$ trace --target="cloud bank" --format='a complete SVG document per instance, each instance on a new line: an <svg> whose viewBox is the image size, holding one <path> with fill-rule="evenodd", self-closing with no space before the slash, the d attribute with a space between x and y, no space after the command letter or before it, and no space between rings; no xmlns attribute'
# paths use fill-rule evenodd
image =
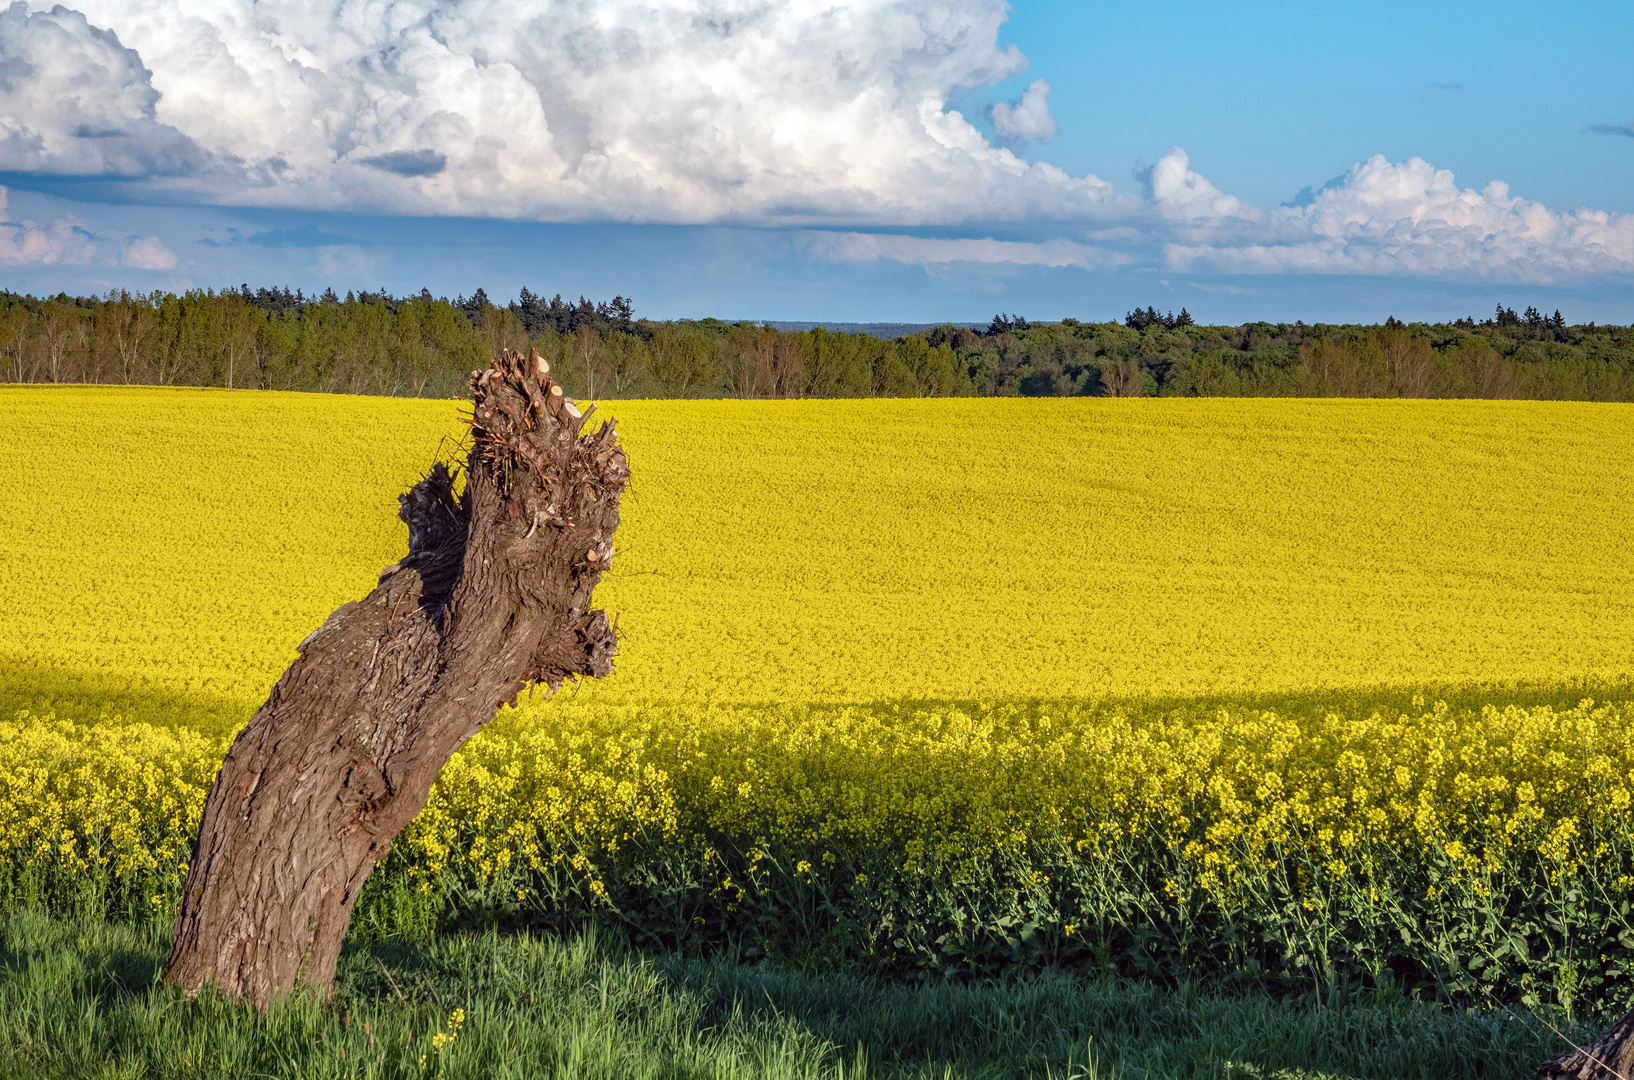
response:
<svg viewBox="0 0 1634 1080"><path fill-rule="evenodd" d="M592 5L544 0L400 0L385 6L366 0L76 0L76 10L9 8L0 47L11 70L5 112L18 119L15 137L0 150L0 168L168 177L170 186L241 204L576 220L667 222L953 222L981 215L1015 219L1090 215L1112 197L1109 184L1017 158L945 105L955 89L991 83L1025 67L1019 52L996 44L1007 6L1000 0L851 0L768 4L761 0L608 0ZM1032 132L1049 119L1042 94L1029 91L1015 123Z"/></svg>
<svg viewBox="0 0 1634 1080"><path fill-rule="evenodd" d="M1178 272L1267 275L1332 274L1547 283L1634 275L1634 216L1586 209L1563 213L1510 194L1507 185L1495 181L1479 191L1459 188L1452 173L1415 158L1396 164L1376 154L1301 205L1262 210L1220 190L1192 168L1185 152L1176 146L1141 174L1145 198L1120 226L1084 229L1079 242L1063 239L1040 243L933 239L881 234L838 234L815 248L839 260L887 259L913 264L1010 262L1019 265L1096 267L1134 264Z"/></svg>
<svg viewBox="0 0 1634 1080"><path fill-rule="evenodd" d="M1634 215L1584 209L1563 213L1510 194L1507 184L1495 180L1480 191L1459 188L1452 173L1415 158L1392 164L1380 154L1353 166L1340 182L1319 191L1308 205L1260 211L1222 193L1190 169L1185 153L1176 147L1152 168L1148 194L1156 208L1174 222L1174 238L1164 245L1164 265L1175 270L1207 269L1235 273L1404 274L1431 277L1469 276L1499 280L1548 282L1634 273Z"/></svg>
<svg viewBox="0 0 1634 1080"><path fill-rule="evenodd" d="M0 13L0 171L123 178L175 198L231 205L574 221L741 224L829 231L809 249L835 260L890 259L928 266L960 262L1082 267L1116 265L1235 274L1354 274L1535 281L1634 275L1634 215L1552 209L1512 196L1501 182L1473 191L1424 161L1369 158L1303 205L1261 210L1214 186L1177 147L1142 173L1139 193L1017 156L1016 150L1057 134L1045 79L988 111L992 139L949 103L962 91L1022 73L1027 61L997 39L1008 8L1003 0L634 0L391 0L81 0L48 9L19 0ZM87 252L58 225L4 225L3 252ZM122 264L161 269L167 257L140 237L119 249ZM887 230L929 226L963 229L967 238L926 239ZM972 234L1023 226L1038 236L1025 241Z"/></svg>

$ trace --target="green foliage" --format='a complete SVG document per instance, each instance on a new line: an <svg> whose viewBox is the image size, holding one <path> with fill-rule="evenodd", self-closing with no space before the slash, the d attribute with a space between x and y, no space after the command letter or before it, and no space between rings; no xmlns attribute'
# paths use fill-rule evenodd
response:
<svg viewBox="0 0 1634 1080"><path fill-rule="evenodd" d="M85 920L62 922L14 911L0 914L0 1077L318 1077L322 1078L507 1077L925 1078L1183 1078L1414 1080L1518 1076L1563 1047L1544 1019L1580 1043L1590 1037L1585 1025L1550 1010L1451 1009L1356 988L1324 998L1213 994L1189 984L1175 988L1055 975L989 982L902 985L778 968L635 955L594 936L452 935L417 945L351 945L341 959L334 1000L326 1006L300 997L262 1014L209 997L191 1001L155 981L168 945L168 929L157 923L116 926Z"/></svg>
<svg viewBox="0 0 1634 1080"><path fill-rule="evenodd" d="M545 302L524 288L520 301L497 307L482 293L453 302L426 294L400 299L368 292L310 299L247 286L239 291L39 299L0 293L0 378L16 382L146 383L441 397L462 394L467 373L503 348L540 349L572 392L584 398L1034 396L1258 396L1487 398L1634 401L1634 337L1628 327L1568 326L1560 316L1503 309L1486 322L1369 326L1250 323L1235 327L1197 325L1188 313L1132 312L1124 323L1037 323L1001 314L983 331L947 326L895 339L817 329L793 332L714 319L657 322L634 318L627 299L608 304Z"/></svg>
<svg viewBox="0 0 1634 1080"><path fill-rule="evenodd" d="M232 291L46 299L0 294L0 378L15 382L157 384L441 397L463 395L467 375L503 348L540 349L564 384L581 397L801 397L944 396L971 392L967 374L952 349L915 337L894 341L819 330L790 334L748 323L632 321L626 300L609 305L541 303L524 289L523 302L497 307L481 293L454 303L425 294L400 299L368 293L307 299L271 291Z"/></svg>
<svg viewBox="0 0 1634 1080"><path fill-rule="evenodd" d="M978 392L991 394L1145 396L1259 396L1469 398L1634 401L1634 337L1626 327L1561 326L1542 337L1525 327L1465 322L1433 326L1392 324L1383 327L1253 323L1230 328L1147 320L1133 325L1064 323L968 339L961 347Z"/></svg>

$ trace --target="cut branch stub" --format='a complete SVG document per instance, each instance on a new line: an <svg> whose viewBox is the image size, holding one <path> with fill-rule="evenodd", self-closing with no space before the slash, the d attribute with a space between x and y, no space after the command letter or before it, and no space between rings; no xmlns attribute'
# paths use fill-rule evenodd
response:
<svg viewBox="0 0 1634 1080"><path fill-rule="evenodd" d="M565 679L611 673L617 637L604 612L590 609L592 591L608 565L629 467L612 422L589 434L541 357L506 352L471 378L473 436L463 493L456 494L456 475L440 463L399 502L409 533L409 555L384 571L371 594L336 610L312 635L230 750L205 804L164 977L194 993L207 984L262 1005L300 985L327 990L362 882L402 828L423 807L437 773L458 748L531 682L557 689Z"/></svg>

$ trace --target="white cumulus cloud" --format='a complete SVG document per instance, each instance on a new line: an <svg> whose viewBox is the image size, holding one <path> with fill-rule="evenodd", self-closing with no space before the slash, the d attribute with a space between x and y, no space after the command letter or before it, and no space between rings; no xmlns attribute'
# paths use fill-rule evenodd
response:
<svg viewBox="0 0 1634 1080"><path fill-rule="evenodd" d="M1204 177L1191 169L1188 155L1177 145L1141 174L1145 184L1147 197L1155 209L1165 218L1183 221L1202 220L1214 223L1230 217L1256 222L1264 217L1260 212L1236 197L1222 192Z"/></svg>
<svg viewBox="0 0 1634 1080"><path fill-rule="evenodd" d="M1143 172L1145 198L1136 204L1116 203L1122 219L1080 230L1075 237L1030 242L833 232L809 248L838 261L885 259L926 266L958 262L1005 262L1021 265L1101 267L1133 264L1181 272L1204 271L1238 275L1329 274L1552 283L1634 276L1634 215L1583 209L1564 213L1512 195L1501 181L1477 190L1458 188L1453 175L1416 158L1395 164L1379 155L1357 165L1304 206L1260 209L1220 190L1193 169L1185 152L1176 146Z"/></svg>
<svg viewBox="0 0 1634 1080"><path fill-rule="evenodd" d="M72 218L60 218L45 227L31 221L11 222L8 215L9 191L0 186L0 266L17 266L51 264L83 264L91 262L96 253L89 234Z"/></svg>
<svg viewBox="0 0 1634 1080"><path fill-rule="evenodd" d="M200 191L238 203L580 220L674 221L915 221L1076 216L1094 212L1110 197L1110 186L995 148L948 101L953 91L1014 75L1026 63L1015 49L996 44L1007 6L1002 0L607 0L592 5L564 0L331 0L75 0L83 14L32 15L70 57L61 68L91 72L67 113L38 95L13 107L41 149L29 168L90 168L95 155L73 134L82 128L122 132L154 152L166 130L180 133L206 157L189 165ZM46 48L28 38L16 51L41 72ZM1037 125L1034 106L1023 100L1024 122Z"/></svg>
<svg viewBox="0 0 1634 1080"><path fill-rule="evenodd" d="M125 243L121 251L120 262L122 266L153 270L166 270L175 268L178 261L176 254L157 237L133 237Z"/></svg>
<svg viewBox="0 0 1634 1080"><path fill-rule="evenodd" d="M1206 193L1200 184L1177 183L1174 204L1198 211L1202 226L1180 231L1165 248L1166 264L1175 269L1209 268L1240 273L1306 273L1401 274L1436 277L1471 277L1544 282L1634 273L1634 215L1583 209L1563 213L1510 194L1507 184L1495 180L1480 191L1458 187L1452 173L1415 158L1395 164L1378 155L1353 166L1340 182L1320 191L1307 206L1258 211Z"/></svg>
<svg viewBox="0 0 1634 1080"><path fill-rule="evenodd" d="M990 117L995 133L1004 141L1013 146L1023 146L1034 141L1049 143L1058 133L1057 123L1049 110L1048 97L1051 88L1047 81L1038 78L1027 88L1017 102L998 102L991 107Z"/></svg>
<svg viewBox="0 0 1634 1080"><path fill-rule="evenodd" d="M136 51L123 47L113 32L90 24L84 14L60 6L33 14L21 0L0 11L0 169L51 173L138 176L194 173L205 165L205 157L185 135L154 119L158 96Z"/></svg>

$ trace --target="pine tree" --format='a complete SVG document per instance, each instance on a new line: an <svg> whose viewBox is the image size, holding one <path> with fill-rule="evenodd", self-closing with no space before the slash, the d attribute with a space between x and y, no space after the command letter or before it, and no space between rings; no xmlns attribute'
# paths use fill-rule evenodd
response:
<svg viewBox="0 0 1634 1080"><path fill-rule="evenodd" d="M475 326L490 304L488 297L483 288L479 287L469 299L461 295L456 305Z"/></svg>

